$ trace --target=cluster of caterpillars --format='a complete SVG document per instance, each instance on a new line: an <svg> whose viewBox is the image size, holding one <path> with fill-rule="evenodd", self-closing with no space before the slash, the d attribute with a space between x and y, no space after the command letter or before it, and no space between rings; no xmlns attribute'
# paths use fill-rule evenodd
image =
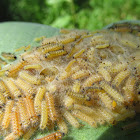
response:
<svg viewBox="0 0 140 140"><path fill-rule="evenodd" d="M100 125L110 124L114 125L119 121L134 117L136 113L134 109L135 105L139 103L140 99L139 92L140 88L139 84L140 80L140 51L139 47L140 43L140 36L125 32L119 32L107 30L103 30L95 32L91 32L78 30L61 30L62 35L49 38L43 38L41 45L20 55L19 60L3 67L0 71L0 125L1 133L5 140L15 140L22 137L25 140L29 139L38 129L44 130L45 129L53 129L57 124L58 131L40 139L41 140L58 140L68 133L68 128L67 123L78 129L82 126L79 122L79 120L85 121L85 122L94 127L98 127Z"/></svg>

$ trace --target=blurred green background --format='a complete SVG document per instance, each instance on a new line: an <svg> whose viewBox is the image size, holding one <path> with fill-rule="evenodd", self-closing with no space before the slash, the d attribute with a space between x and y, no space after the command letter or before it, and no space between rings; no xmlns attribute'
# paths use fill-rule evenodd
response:
<svg viewBox="0 0 140 140"><path fill-rule="evenodd" d="M88 30L100 29L105 26L113 22L115 22L121 20L136 20L140 19L140 0L0 0L0 21L26 21L39 23L49 25L54 27L63 28L67 28L90 29Z"/></svg>

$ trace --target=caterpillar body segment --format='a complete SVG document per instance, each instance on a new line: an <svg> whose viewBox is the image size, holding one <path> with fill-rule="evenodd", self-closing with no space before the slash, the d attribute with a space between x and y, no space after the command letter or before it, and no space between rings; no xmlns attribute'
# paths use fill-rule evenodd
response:
<svg viewBox="0 0 140 140"><path fill-rule="evenodd" d="M42 130L46 128L48 121L48 108L47 103L44 99L44 101L42 101L41 106L41 118L40 125L40 129L42 129Z"/></svg>
<svg viewBox="0 0 140 140"><path fill-rule="evenodd" d="M28 96L27 95L24 99L24 101L27 111L29 118L30 122L31 120L32 126L34 126L38 124L38 118L35 112L33 100Z"/></svg>
<svg viewBox="0 0 140 140"><path fill-rule="evenodd" d="M1 54L2 56L3 57L8 60L16 60L17 58L17 56L11 53L2 52Z"/></svg>
<svg viewBox="0 0 140 140"><path fill-rule="evenodd" d="M68 53L64 50L59 50L57 51L49 52L45 54L45 58L47 59L51 59L61 56L66 55Z"/></svg>
<svg viewBox="0 0 140 140"><path fill-rule="evenodd" d="M10 91L12 95L16 98L20 98L22 95L22 93L18 88L14 82L14 79L9 79L5 80L6 83L8 88L9 88Z"/></svg>
<svg viewBox="0 0 140 140"><path fill-rule="evenodd" d="M30 74L25 71L21 71L19 74L19 77L25 80L26 81L27 81L31 84L37 84L37 85L41 84L41 80L38 78Z"/></svg>
<svg viewBox="0 0 140 140"><path fill-rule="evenodd" d="M100 86L111 96L116 100L122 103L124 103L124 99L122 95L120 94L109 85L105 82L101 81L103 82L100 82Z"/></svg>
<svg viewBox="0 0 140 140"><path fill-rule="evenodd" d="M46 91L46 90L45 86L42 86L38 88L37 93L35 96L34 102L34 106L36 114L39 115L41 114L41 103L43 98Z"/></svg>
<svg viewBox="0 0 140 140"><path fill-rule="evenodd" d="M20 121L23 129L24 130L28 129L30 127L30 123L29 116L27 112L27 108L26 107L23 99L19 99L19 101L17 103L18 108L19 112Z"/></svg>
<svg viewBox="0 0 140 140"><path fill-rule="evenodd" d="M58 118L57 125L61 133L67 134L68 132L68 127L66 123L63 119L63 118L59 119Z"/></svg>
<svg viewBox="0 0 140 140"><path fill-rule="evenodd" d="M29 84L20 78L19 78L15 80L15 84L18 85L16 86L22 90L24 95L27 96L33 96L35 93L35 89Z"/></svg>
<svg viewBox="0 0 140 140"><path fill-rule="evenodd" d="M116 75L116 76L113 80L112 84L118 87L124 79L130 75L130 71L128 70L124 70L126 71L122 71Z"/></svg>
<svg viewBox="0 0 140 140"><path fill-rule="evenodd" d="M5 75L8 77L13 77L22 69L24 69L22 68L26 65L26 61L21 61L16 64L17 65L12 64L9 69L5 72Z"/></svg>
<svg viewBox="0 0 140 140"><path fill-rule="evenodd" d="M97 127L97 125L94 119L91 117L85 114L78 110L73 110L72 112L72 116L73 115L77 118L81 120L86 122L93 127Z"/></svg>
<svg viewBox="0 0 140 140"><path fill-rule="evenodd" d="M19 112L17 106L13 107L11 114L12 128L12 132L16 135L21 136L22 135L21 124L20 126Z"/></svg>
<svg viewBox="0 0 140 140"><path fill-rule="evenodd" d="M74 127L77 128L81 127L80 126L79 122L75 119L77 118L74 118L70 112L66 111L63 113L63 115L68 122Z"/></svg>
<svg viewBox="0 0 140 140"><path fill-rule="evenodd" d="M60 140L63 136L64 134L60 132L54 132L56 133L49 134L49 135L42 138L36 140Z"/></svg>
<svg viewBox="0 0 140 140"><path fill-rule="evenodd" d="M12 96L8 88L5 83L1 78L0 80L0 91L3 95L5 98L10 99L12 98Z"/></svg>
<svg viewBox="0 0 140 140"><path fill-rule="evenodd" d="M14 102L15 101L10 100L8 101L7 102L5 108L4 115L2 120L2 124L1 124L3 129L7 129L9 126L11 120L10 115L11 117L11 112Z"/></svg>
<svg viewBox="0 0 140 140"><path fill-rule="evenodd" d="M96 75L92 75L88 78L87 78L83 84L83 87L91 87L93 83L98 82L102 80L102 76L98 75L100 74L94 74Z"/></svg>
<svg viewBox="0 0 140 140"><path fill-rule="evenodd" d="M53 122L57 120L57 116L55 106L54 98L52 94L48 92L47 93L46 91L45 96L47 103L49 115L50 118Z"/></svg>

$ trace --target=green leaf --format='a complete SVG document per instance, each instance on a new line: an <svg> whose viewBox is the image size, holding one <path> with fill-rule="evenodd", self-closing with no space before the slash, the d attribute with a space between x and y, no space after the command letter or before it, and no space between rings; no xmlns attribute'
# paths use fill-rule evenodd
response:
<svg viewBox="0 0 140 140"><path fill-rule="evenodd" d="M34 38L42 36L50 37L59 34L59 29L58 29L45 25L33 23L19 22L2 22L4 23L0 23L0 52L5 51L9 51L7 52L13 51L17 48L18 48L25 45L25 46L31 44L33 46L40 45L35 42L34 43Z"/></svg>
<svg viewBox="0 0 140 140"><path fill-rule="evenodd" d="M4 23L0 23L0 54L2 51L7 52L12 52L16 49L22 46L30 44L33 46L37 46L40 44L33 41L36 37L44 36L49 37L54 36L59 34L59 29L54 28L49 26L39 24L22 22L6 22ZM131 134L129 134L129 131L125 132L121 130L121 126L128 124L135 121L140 121L140 117L138 114L135 119L128 119L127 121L118 123L118 124L114 126L110 126L104 125L106 126L100 126L97 128L93 128L88 125L84 122L82 122L83 126L79 129L72 128L72 127L68 125L69 127L69 133L62 139L65 140L103 140L126 139L135 139L135 140L139 139L139 130L137 133L137 131ZM40 138L43 136L47 135L52 132L47 132L47 130L43 132L41 131L37 131L37 133L31 139ZM138 130L140 127L140 125L138 129L137 127ZM126 134L128 133L129 135Z"/></svg>

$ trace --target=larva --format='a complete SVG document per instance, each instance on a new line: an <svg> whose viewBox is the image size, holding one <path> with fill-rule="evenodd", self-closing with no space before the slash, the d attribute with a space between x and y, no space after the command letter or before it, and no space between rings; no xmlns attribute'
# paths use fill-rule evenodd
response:
<svg viewBox="0 0 140 140"><path fill-rule="evenodd" d="M23 140L30 140L31 137L37 129L39 127L37 126L33 127L30 127L30 130L25 132L23 136Z"/></svg>
<svg viewBox="0 0 140 140"><path fill-rule="evenodd" d="M99 64L99 68L109 68L107 67L111 68L112 64L112 62L108 60L104 60L103 62Z"/></svg>
<svg viewBox="0 0 140 140"><path fill-rule="evenodd" d="M58 119L57 124L57 125L61 133L67 134L68 132L68 128L66 123L62 118Z"/></svg>
<svg viewBox="0 0 140 140"><path fill-rule="evenodd" d="M103 92L105 91L101 89L101 87L94 85L96 86L86 87L83 89L83 92L87 93L91 92L94 93Z"/></svg>
<svg viewBox="0 0 140 140"><path fill-rule="evenodd" d="M75 41L75 38L69 37L70 38L66 38L58 39L58 43L59 42L64 45L72 42Z"/></svg>
<svg viewBox="0 0 140 140"><path fill-rule="evenodd" d="M46 53L54 51L63 50L65 48L63 47L65 46L56 44L54 45L50 45L42 46L37 49L37 51L41 52L42 54L46 54Z"/></svg>
<svg viewBox="0 0 140 140"><path fill-rule="evenodd" d="M73 127L78 128L80 127L80 125L78 121L77 122L76 117L75 119L69 111L65 111L64 110L63 115L65 118Z"/></svg>
<svg viewBox="0 0 140 140"><path fill-rule="evenodd" d="M78 110L72 110L71 113L72 111L72 115L73 115L77 118L81 120L86 122L93 127L97 127L97 125L94 119L93 118Z"/></svg>
<svg viewBox="0 0 140 140"><path fill-rule="evenodd" d="M92 75L84 81L83 86L84 87L88 87L93 86L91 85L95 82L98 82L102 80L102 76L99 75L99 74L96 74Z"/></svg>
<svg viewBox="0 0 140 140"><path fill-rule="evenodd" d="M72 88L73 92L77 93L81 91L80 90L81 85L80 81L76 80L74 83Z"/></svg>
<svg viewBox="0 0 140 140"><path fill-rule="evenodd" d="M63 135L61 132L55 132L53 133L48 135L42 138L38 139L35 140L58 140L62 139Z"/></svg>
<svg viewBox="0 0 140 140"><path fill-rule="evenodd" d="M42 130L46 128L48 120L48 108L46 100L44 100L43 102L42 100L41 107L41 116L40 125L40 129L42 129Z"/></svg>
<svg viewBox="0 0 140 140"><path fill-rule="evenodd" d="M6 65L7 63L8 62L4 61L1 57L0 60L0 64Z"/></svg>
<svg viewBox="0 0 140 140"><path fill-rule="evenodd" d="M23 79L31 84L33 84L37 85L41 84L41 80L39 78L32 75L25 71L20 71L19 73L19 77Z"/></svg>
<svg viewBox="0 0 140 140"><path fill-rule="evenodd" d="M69 72L72 66L76 61L76 59L72 59L74 60L71 60L68 64L65 69L66 72Z"/></svg>
<svg viewBox="0 0 140 140"><path fill-rule="evenodd" d="M42 42L42 45L52 44L56 44L57 42L57 38L55 37L51 37L53 38L44 38Z"/></svg>
<svg viewBox="0 0 140 140"><path fill-rule="evenodd" d="M25 104L29 118L29 119L32 123L33 127L35 125L37 125L38 121L38 117L36 115L34 108L34 104L32 99L28 96L27 95L24 99Z"/></svg>
<svg viewBox="0 0 140 140"><path fill-rule="evenodd" d="M24 70L34 69L38 69L36 70L40 69L38 70L42 69L42 66L39 64L31 64L33 65L28 65L24 66Z"/></svg>
<svg viewBox="0 0 140 140"><path fill-rule="evenodd" d="M111 67L109 70L111 73L116 73L126 69L127 67L127 63L123 62L118 64L117 64Z"/></svg>
<svg viewBox="0 0 140 140"><path fill-rule="evenodd" d="M82 105L78 104L74 104L73 107L75 110L80 110L80 111L85 113L89 115L94 114L96 114L96 111L92 108Z"/></svg>
<svg viewBox="0 0 140 140"><path fill-rule="evenodd" d="M135 115L135 111L134 110L130 110L128 111L127 111L120 115L116 118L118 122L119 121L122 121L126 119L127 118L133 118Z"/></svg>
<svg viewBox="0 0 140 140"><path fill-rule="evenodd" d="M101 68L98 69L98 73L102 75L105 80L105 81L110 82L111 80L111 76L109 72L104 68L99 67Z"/></svg>
<svg viewBox="0 0 140 140"><path fill-rule="evenodd" d="M111 110L115 109L116 106L115 105L116 102L111 99L105 92L99 92L98 95L101 100L104 104L105 106Z"/></svg>
<svg viewBox="0 0 140 140"><path fill-rule="evenodd" d="M80 66L83 68L88 69L89 67L89 63L87 62L88 61L81 58L77 58L77 60L76 58L77 62L79 65ZM93 68L90 69L93 71Z"/></svg>
<svg viewBox="0 0 140 140"><path fill-rule="evenodd" d="M69 77L73 74L79 71L80 67L78 66L74 66L74 68L73 66L69 72L63 71L65 72L61 73L59 78L62 80L63 80Z"/></svg>
<svg viewBox="0 0 140 140"><path fill-rule="evenodd" d="M33 51L33 54L32 51L27 51L29 52L26 52L20 55L22 56L20 56L23 62L24 61L26 62L26 66L27 65L35 63L33 64L39 64L40 62L41 61L45 59L44 56L45 55L42 55L38 52L37 51ZM25 66L24 64L23 68Z"/></svg>
<svg viewBox="0 0 140 140"><path fill-rule="evenodd" d="M102 36L104 35L94 35L91 40L92 43L92 41L95 42L93 41L98 40L104 37Z"/></svg>
<svg viewBox="0 0 140 140"><path fill-rule="evenodd" d="M0 91L0 108L1 108L5 105L6 101L6 100L2 93Z"/></svg>
<svg viewBox="0 0 140 140"><path fill-rule="evenodd" d="M95 54L95 49L96 48L92 47L88 50L87 55L87 57L90 62L92 62L94 60Z"/></svg>
<svg viewBox="0 0 140 140"><path fill-rule="evenodd" d="M99 112L100 114L101 112L101 114L105 119L108 123L114 124L115 122L115 121L114 117L105 110L106 109L101 107L97 109Z"/></svg>
<svg viewBox="0 0 140 140"><path fill-rule="evenodd" d="M122 127L122 130L129 130L134 128L138 126L139 124L139 122L134 122L132 123L131 123Z"/></svg>
<svg viewBox="0 0 140 140"><path fill-rule="evenodd" d="M75 52L76 54L77 48L75 45L71 47L71 51L68 53L67 58L68 58L72 57Z"/></svg>
<svg viewBox="0 0 140 140"><path fill-rule="evenodd" d="M45 96L48 108L49 116L50 118L53 122L57 120L57 116L54 102L54 98L52 94L48 92L46 92Z"/></svg>
<svg viewBox="0 0 140 140"><path fill-rule="evenodd" d="M55 124L53 121L50 120L52 119L48 118L48 121L47 126L48 130L54 130Z"/></svg>
<svg viewBox="0 0 140 140"><path fill-rule="evenodd" d="M91 100L90 96L86 94L86 95L80 93L76 93L71 91L69 93L69 90L66 94L72 98L75 99L83 101L90 101Z"/></svg>
<svg viewBox="0 0 140 140"><path fill-rule="evenodd" d="M80 70L78 71L72 75L72 78L75 79L83 78L90 75L90 72L87 70Z"/></svg>
<svg viewBox="0 0 140 140"><path fill-rule="evenodd" d="M105 119L103 117L98 111L96 108L90 108L90 107L78 104L74 104L73 107L73 109L78 110L79 110L84 113L88 115L94 119L96 123L103 124L105 123Z"/></svg>
<svg viewBox="0 0 140 140"><path fill-rule="evenodd" d="M74 99L68 96L65 96L63 100L63 103L66 109L71 109L72 108L75 101L74 100Z"/></svg>
<svg viewBox="0 0 140 140"><path fill-rule="evenodd" d="M19 48L14 50L14 52L18 52L24 50L25 48L25 46L23 46L19 47Z"/></svg>
<svg viewBox="0 0 140 140"><path fill-rule="evenodd" d="M5 139L3 140L14 140L19 139L19 136L15 134L13 132L9 134L5 137Z"/></svg>
<svg viewBox="0 0 140 140"><path fill-rule="evenodd" d="M122 89L124 89L124 93L126 101L129 102L133 102L134 98L134 91L136 79L133 77L131 76L127 79L125 87Z"/></svg>
<svg viewBox="0 0 140 140"><path fill-rule="evenodd" d="M116 100L122 103L124 102L124 99L122 95L120 94L115 90L108 84L106 82L102 81L101 83L100 81L100 86L111 96Z"/></svg>
<svg viewBox="0 0 140 140"><path fill-rule="evenodd" d="M26 96L27 94L27 96L31 96L35 94L35 91L32 86L21 79L19 78L18 77L15 81L15 83L17 86L18 87L22 90L24 95Z"/></svg>
<svg viewBox="0 0 140 140"><path fill-rule="evenodd" d="M99 49L103 49L109 47L109 44L104 44L100 45L96 45L95 49L96 48Z"/></svg>
<svg viewBox="0 0 140 140"><path fill-rule="evenodd" d="M14 101L12 100L8 100L10 101L7 101L5 108L5 110L2 122L2 127L3 129L7 129L9 126L11 118L10 120L11 111L14 103Z"/></svg>
<svg viewBox="0 0 140 140"><path fill-rule="evenodd" d="M5 75L9 77L14 77L17 73L18 72L25 66L26 62L27 61L22 61L18 62L18 63L14 65L14 64L11 65L9 69L5 72Z"/></svg>
<svg viewBox="0 0 140 140"><path fill-rule="evenodd" d="M91 42L92 45L97 46L98 45L109 44L109 41L108 40L104 40L98 39L97 40L93 39Z"/></svg>
<svg viewBox="0 0 140 140"><path fill-rule="evenodd" d="M73 74L79 71L80 67L78 66L74 66L74 68L73 66L69 72L67 72L65 71L60 74L59 79L63 80L69 77Z"/></svg>
<svg viewBox="0 0 140 140"><path fill-rule="evenodd" d="M119 41L125 46L127 46L131 48L137 48L139 46L133 42L129 40L123 40L123 39Z"/></svg>
<svg viewBox="0 0 140 140"><path fill-rule="evenodd" d="M15 55L11 53L2 52L1 54L2 56L3 57L8 60L16 60L17 59L16 55Z"/></svg>
<svg viewBox="0 0 140 140"><path fill-rule="evenodd" d="M19 102L18 100L17 104L19 111L20 119L23 130L25 130L30 126L30 122L28 114L27 115L27 110L24 102L23 99L19 99Z"/></svg>
<svg viewBox="0 0 140 140"><path fill-rule="evenodd" d="M117 112L119 111L115 112L117 111L113 111L107 108L105 108L106 113L107 112L113 117L114 121L113 124L114 122L113 126L118 120L116 119L118 118L120 114ZM100 113L100 112L99 111L99 113Z"/></svg>
<svg viewBox="0 0 140 140"><path fill-rule="evenodd" d="M40 36L42 37L38 37L34 39L35 42L39 42L45 38L45 36Z"/></svg>
<svg viewBox="0 0 140 140"><path fill-rule="evenodd" d="M48 59L52 59L56 57L62 56L67 54L68 53L64 50L60 50L56 51L50 52L46 54L45 53L45 58Z"/></svg>
<svg viewBox="0 0 140 140"><path fill-rule="evenodd" d="M85 35L81 38L88 38L93 36L93 34L87 34L89 35Z"/></svg>
<svg viewBox="0 0 140 140"><path fill-rule="evenodd" d="M73 58L77 58L81 56L85 51L85 49L81 49L81 50L74 54L73 57Z"/></svg>
<svg viewBox="0 0 140 140"><path fill-rule="evenodd" d="M125 52L124 48L120 47L122 46L116 45L112 45L111 44L110 49L113 53L120 54L124 54L124 50Z"/></svg>
<svg viewBox="0 0 140 140"><path fill-rule="evenodd" d="M28 51L31 47L31 45L29 45L24 48L24 52Z"/></svg>
<svg viewBox="0 0 140 140"><path fill-rule="evenodd" d="M11 116L12 126L12 132L16 135L21 136L22 132L20 123L19 114L17 106L16 106L12 108Z"/></svg>
<svg viewBox="0 0 140 140"><path fill-rule="evenodd" d="M0 91L3 95L5 97L8 99L11 99L11 94L8 88L2 79L0 79Z"/></svg>
<svg viewBox="0 0 140 140"><path fill-rule="evenodd" d="M42 86L38 88L37 93L34 100L34 106L36 114L39 115L41 114L41 103L44 95L46 91L46 90L45 86Z"/></svg>
<svg viewBox="0 0 140 140"><path fill-rule="evenodd" d="M15 84L13 79L6 79L5 82L7 85L7 86L9 89L12 95L16 98L18 98L22 96L22 94L20 90L19 90Z"/></svg>
<svg viewBox="0 0 140 140"><path fill-rule="evenodd" d="M126 71L122 71L116 75L112 82L112 84L116 86L117 88L119 86L124 79L130 75L130 71L128 70L124 70Z"/></svg>

